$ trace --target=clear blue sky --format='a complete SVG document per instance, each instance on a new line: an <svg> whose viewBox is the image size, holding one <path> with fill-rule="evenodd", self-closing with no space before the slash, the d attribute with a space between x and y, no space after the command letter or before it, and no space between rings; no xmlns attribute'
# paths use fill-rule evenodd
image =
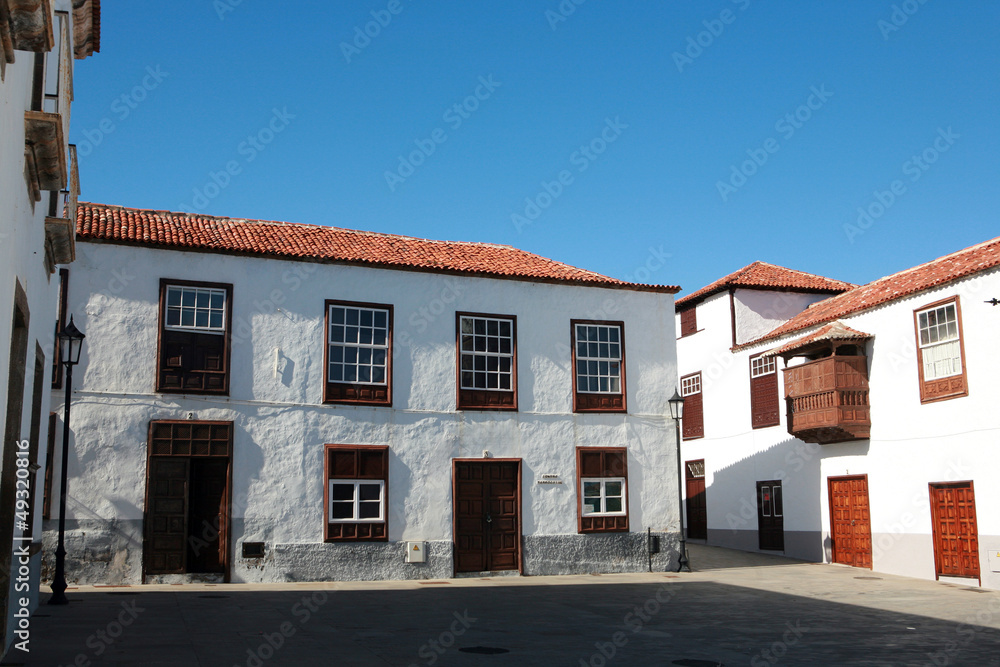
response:
<svg viewBox="0 0 1000 667"><path fill-rule="evenodd" d="M1000 76L1000 3L925 1L764 2L760 0L666 1L429 2L425 0L266 3L261 0L181 0L167 3L102 2L102 52L77 64L71 138L79 147L83 200L137 207L321 224L441 239L505 243L615 277L680 285L689 292L756 259L854 282L865 282L1000 234ZM871 214L859 225L859 206Z"/></svg>

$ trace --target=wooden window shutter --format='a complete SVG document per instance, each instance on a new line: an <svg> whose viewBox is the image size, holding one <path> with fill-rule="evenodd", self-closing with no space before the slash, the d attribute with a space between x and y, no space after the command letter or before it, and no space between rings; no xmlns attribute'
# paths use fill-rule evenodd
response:
<svg viewBox="0 0 1000 667"><path fill-rule="evenodd" d="M693 334L697 332L696 309L696 305L680 312L681 337Z"/></svg>
<svg viewBox="0 0 1000 667"><path fill-rule="evenodd" d="M752 428L756 429L778 425L780 422L778 380L776 362L757 357L750 360L751 367L750 390L751 398ZM757 360L759 370L761 364L767 361L769 365L763 368L769 369L773 367L774 371L759 374L754 378L754 364Z"/></svg>
<svg viewBox="0 0 1000 667"><path fill-rule="evenodd" d="M682 435L683 439L691 439L704 437L703 407L702 392L697 393L684 397L684 403L682 423Z"/></svg>

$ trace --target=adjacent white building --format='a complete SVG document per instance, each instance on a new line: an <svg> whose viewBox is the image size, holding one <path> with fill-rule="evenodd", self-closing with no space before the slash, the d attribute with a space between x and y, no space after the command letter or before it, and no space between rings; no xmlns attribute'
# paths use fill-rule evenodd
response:
<svg viewBox="0 0 1000 667"><path fill-rule="evenodd" d="M80 203L76 258L69 283L69 310L87 337L74 391L66 574L70 581L97 583L209 580L242 582L446 577L483 572L546 574L664 570L676 558L679 520L674 428L666 407L676 382L673 287L625 283L505 246L434 241L316 226L200 216ZM659 553L649 554L649 534L657 538Z"/></svg>
<svg viewBox="0 0 1000 667"><path fill-rule="evenodd" d="M74 255L73 210L78 192L75 155L68 143L74 60L86 57L99 49L99 4L98 0L0 0L0 347L0 432L4 435L0 463L0 655L16 641L24 651L27 633L14 616L37 605L40 561L40 528L43 494L40 490L49 432L49 389L53 380L53 343L58 309L60 280L55 265L71 262Z"/></svg>
<svg viewBox="0 0 1000 667"><path fill-rule="evenodd" d="M677 301L681 385L697 410L685 412L683 455L687 468L687 534L715 545L776 552L813 561L842 563L890 573L1000 588L1000 495L993 485L1000 456L995 446L1000 432L1000 415L993 405L1000 386L1000 361L995 353L1000 312L993 299L1000 296L1000 239L995 239L859 287L758 263Z"/></svg>

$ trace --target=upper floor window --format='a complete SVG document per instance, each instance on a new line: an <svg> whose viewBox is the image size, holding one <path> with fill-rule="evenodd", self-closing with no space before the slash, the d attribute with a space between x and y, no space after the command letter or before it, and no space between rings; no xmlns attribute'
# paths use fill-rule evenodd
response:
<svg viewBox="0 0 1000 667"><path fill-rule="evenodd" d="M750 377L752 424L752 428L763 428L780 424L778 384L776 356L758 356L750 359Z"/></svg>
<svg viewBox="0 0 1000 667"><path fill-rule="evenodd" d="M917 341L918 368L921 402L927 402L968 395L968 389L965 371L960 302L957 296L950 299L932 304L914 312Z"/></svg>
<svg viewBox="0 0 1000 667"><path fill-rule="evenodd" d="M704 437L703 405L702 394L702 376L701 371L681 378L681 394L684 399L684 406L682 422L682 436L684 440Z"/></svg>
<svg viewBox="0 0 1000 667"><path fill-rule="evenodd" d="M693 306L684 310L680 311L680 336L682 337L693 334L697 332L696 306Z"/></svg>
<svg viewBox="0 0 1000 667"><path fill-rule="evenodd" d="M232 285L162 279L161 283L158 369L155 389L161 392L229 394L229 367Z"/></svg>
<svg viewBox="0 0 1000 667"><path fill-rule="evenodd" d="M516 318L513 316L457 313L458 356L459 360L458 383L458 409L517 409L516 388Z"/></svg>
<svg viewBox="0 0 1000 667"><path fill-rule="evenodd" d="M358 404L391 405L391 361L392 305L366 304L342 301L326 301L326 379L324 395L324 402L341 402Z"/></svg>
<svg viewBox="0 0 1000 667"><path fill-rule="evenodd" d="M625 412L624 337L624 323L617 322L573 320L571 324L573 332L573 358L574 410L578 412Z"/></svg>

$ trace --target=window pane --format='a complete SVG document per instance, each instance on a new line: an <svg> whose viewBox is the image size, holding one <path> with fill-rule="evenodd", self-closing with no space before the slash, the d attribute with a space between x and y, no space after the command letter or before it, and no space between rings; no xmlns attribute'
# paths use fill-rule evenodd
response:
<svg viewBox="0 0 1000 667"><path fill-rule="evenodd" d="M210 299L210 293L206 291L198 290L196 293L196 302L198 308L203 308L207 309L209 307Z"/></svg>
<svg viewBox="0 0 1000 667"><path fill-rule="evenodd" d="M609 497L616 496L620 497L622 494L622 483L617 481L613 482L609 481L605 483L606 495Z"/></svg>
<svg viewBox="0 0 1000 667"><path fill-rule="evenodd" d="M341 307L331 307L331 322L335 324L343 324L345 320L345 309Z"/></svg>
<svg viewBox="0 0 1000 667"><path fill-rule="evenodd" d="M178 289L172 288L168 288L167 295L167 304L170 306L179 306L181 302L181 293Z"/></svg>
<svg viewBox="0 0 1000 667"><path fill-rule="evenodd" d="M182 313L181 326L194 326L194 318L195 310L183 310Z"/></svg>
<svg viewBox="0 0 1000 667"><path fill-rule="evenodd" d="M330 369L330 374L329 381L334 382L338 382L343 380L343 369L342 365L338 364L331 364Z"/></svg>
<svg viewBox="0 0 1000 667"><path fill-rule="evenodd" d="M601 493L601 482L589 482L585 481L583 484L584 492L584 496L588 498L591 497L600 497Z"/></svg>
<svg viewBox="0 0 1000 667"><path fill-rule="evenodd" d="M356 326L359 322L359 310L352 308L348 308L350 309L345 309L346 317L346 324Z"/></svg>
<svg viewBox="0 0 1000 667"><path fill-rule="evenodd" d="M182 290L182 305L188 307L195 307L196 294L193 290Z"/></svg>
<svg viewBox="0 0 1000 667"><path fill-rule="evenodd" d="M380 515L380 502L361 502L359 505L359 519L378 519Z"/></svg>
<svg viewBox="0 0 1000 667"><path fill-rule="evenodd" d="M371 371L370 367L364 366L360 366L357 370L359 382L366 382L366 383L371 381Z"/></svg>
<svg viewBox="0 0 1000 667"><path fill-rule="evenodd" d="M369 310L360 311L360 325L367 327L371 327L373 323L373 312Z"/></svg>
<svg viewBox="0 0 1000 667"><path fill-rule="evenodd" d="M607 512L618 512L622 511L622 498L615 498L608 496L605 502Z"/></svg>
<svg viewBox="0 0 1000 667"><path fill-rule="evenodd" d="M180 324L180 308L169 308L167 312L167 326L176 326Z"/></svg>
<svg viewBox="0 0 1000 667"><path fill-rule="evenodd" d="M370 501L374 500L377 501L381 499L381 484L363 484L365 483L359 485L359 500L364 501Z"/></svg>
<svg viewBox="0 0 1000 667"><path fill-rule="evenodd" d="M380 328L384 329L387 328L388 322L388 313L385 311L376 311L374 314L374 325L376 328Z"/></svg>
<svg viewBox="0 0 1000 667"><path fill-rule="evenodd" d="M210 327L216 329L222 329L224 325L223 322L223 312L212 312L211 314Z"/></svg>
<svg viewBox="0 0 1000 667"><path fill-rule="evenodd" d="M377 367L372 369L372 382L381 384L385 382L385 369L383 368Z"/></svg>
<svg viewBox="0 0 1000 667"><path fill-rule="evenodd" d="M209 323L209 315L208 311L197 310L195 314L196 314L196 327L207 328Z"/></svg>
<svg viewBox="0 0 1000 667"><path fill-rule="evenodd" d="M354 519L353 505L353 501L351 502L335 502L331 503L331 519Z"/></svg>
<svg viewBox="0 0 1000 667"><path fill-rule="evenodd" d="M331 491L331 500L338 501L348 500L353 501L354 497L354 491L355 487L354 484L347 484L333 483Z"/></svg>

